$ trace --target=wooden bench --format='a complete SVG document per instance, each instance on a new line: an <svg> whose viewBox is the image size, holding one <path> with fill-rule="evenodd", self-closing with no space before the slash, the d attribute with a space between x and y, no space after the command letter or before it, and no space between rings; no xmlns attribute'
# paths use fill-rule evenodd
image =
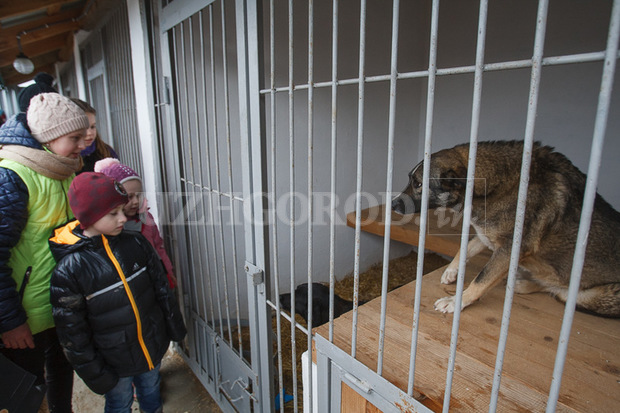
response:
<svg viewBox="0 0 620 413"><path fill-rule="evenodd" d="M550 386L564 309L564 305L548 295L540 294L515 295L513 304L498 405L498 411L544 411ZM557 411L602 412L620 411L620 320L603 318L577 312L574 319L562 381ZM488 411L501 323L505 290L503 284L493 289L478 302L462 311L458 346L450 406L452 411ZM439 282L443 268L423 276L415 382L415 390L423 395L422 403L436 412L441 410L446 379L453 315L440 313L432 309L435 299L455 293L455 284L445 285ZM411 283L388 293L386 330L383 366L384 378L406 392L409 361L404 355L410 352L415 284ZM356 358L370 368L376 370L377 360L381 300L377 298L359 307ZM350 352L352 313L347 313L334 321L334 343L346 352ZM344 391L342 397L342 412L350 411L349 406L366 405L367 411L377 410L354 391ZM484 257L475 257L467 264L466 285L478 272L486 262ZM403 239L418 240L414 233L407 233L407 228L395 230L391 233ZM316 334L328 338L329 324L313 329ZM363 228L380 232L381 223L366 223Z"/></svg>

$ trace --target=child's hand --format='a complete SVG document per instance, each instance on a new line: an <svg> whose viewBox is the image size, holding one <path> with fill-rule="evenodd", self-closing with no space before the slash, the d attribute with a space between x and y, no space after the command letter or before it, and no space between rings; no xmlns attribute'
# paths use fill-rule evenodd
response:
<svg viewBox="0 0 620 413"><path fill-rule="evenodd" d="M5 347L15 349L35 348L35 347L31 331L27 323L25 323L20 326L12 330L2 333L2 339Z"/></svg>

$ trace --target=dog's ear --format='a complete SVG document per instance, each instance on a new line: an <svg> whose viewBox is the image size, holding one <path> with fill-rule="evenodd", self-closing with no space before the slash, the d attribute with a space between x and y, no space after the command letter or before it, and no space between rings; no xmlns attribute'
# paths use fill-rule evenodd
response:
<svg viewBox="0 0 620 413"><path fill-rule="evenodd" d="M467 169L459 166L459 167L452 168L446 171L441 174L441 184L443 188L450 189L460 189L466 187Z"/></svg>

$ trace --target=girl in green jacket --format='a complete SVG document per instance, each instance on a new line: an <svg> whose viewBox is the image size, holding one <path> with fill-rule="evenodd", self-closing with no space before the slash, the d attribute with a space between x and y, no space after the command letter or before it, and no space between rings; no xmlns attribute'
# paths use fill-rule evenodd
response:
<svg viewBox="0 0 620 413"><path fill-rule="evenodd" d="M89 123L86 114L69 99L56 93L42 93L33 97L26 114L21 113L7 121L0 129L0 236L0 333L3 347L1 351L8 358L37 377L36 385L46 383L48 404L51 412L71 412L71 400L73 373L59 345L53 321L49 289L51 274L56 263L49 248L48 239L54 228L73 218L67 197L68 188L80 165L80 151L85 148L84 139Z"/></svg>

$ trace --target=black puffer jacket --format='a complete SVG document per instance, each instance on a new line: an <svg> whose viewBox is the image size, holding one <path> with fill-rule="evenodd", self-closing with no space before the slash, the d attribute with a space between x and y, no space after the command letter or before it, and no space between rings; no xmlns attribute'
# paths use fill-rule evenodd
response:
<svg viewBox="0 0 620 413"><path fill-rule="evenodd" d="M95 393L104 394L115 386L119 377L126 377L144 373L158 364L167 350L170 340L180 341L185 337L186 331L178 304L168 285L165 271L155 251L148 241L140 233L124 231L117 236L85 237L75 220L56 230L50 241L50 246L58 264L52 275L51 286L51 301L58 335L66 355L78 374Z"/></svg>

